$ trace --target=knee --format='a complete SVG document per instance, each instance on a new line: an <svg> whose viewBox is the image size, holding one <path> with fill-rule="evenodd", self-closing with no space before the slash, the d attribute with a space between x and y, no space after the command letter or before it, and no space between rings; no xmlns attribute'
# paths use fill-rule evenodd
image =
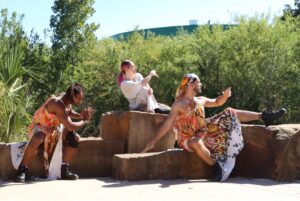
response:
<svg viewBox="0 0 300 201"><path fill-rule="evenodd" d="M207 150L206 146L205 145L201 139L194 139L190 141L189 146L191 149L195 150L199 150L203 151Z"/></svg>
<svg viewBox="0 0 300 201"><path fill-rule="evenodd" d="M66 136L66 141L67 145L68 145L73 148L78 148L79 143L80 139L80 137L75 131L71 131L67 133Z"/></svg>
<svg viewBox="0 0 300 201"><path fill-rule="evenodd" d="M229 107L228 107L224 110L227 112L233 115L236 115L237 113L236 109Z"/></svg>
<svg viewBox="0 0 300 201"><path fill-rule="evenodd" d="M188 144L188 147L191 149L195 150L201 148L201 146L198 140L192 139L191 139Z"/></svg>
<svg viewBox="0 0 300 201"><path fill-rule="evenodd" d="M37 147L41 144L42 144L45 138L45 134L42 132L38 132L34 134L30 140L29 145L30 146Z"/></svg>

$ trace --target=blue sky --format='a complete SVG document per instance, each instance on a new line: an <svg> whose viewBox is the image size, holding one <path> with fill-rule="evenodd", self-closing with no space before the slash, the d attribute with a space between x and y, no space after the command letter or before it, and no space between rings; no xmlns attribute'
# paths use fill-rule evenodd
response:
<svg viewBox="0 0 300 201"><path fill-rule="evenodd" d="M293 5L295 0L249 0L245 1L241 0L179 0L96 0L94 6L96 12L90 20L100 24L100 27L96 34L98 38L107 37L119 33L133 30L135 27L142 28L150 28L166 26L184 25L188 25L190 20L197 20L199 24L206 24L209 19L211 23L234 23L235 16L240 15L252 16L263 13L268 14L272 16L281 14L285 4ZM53 0L0 0L0 9L7 8L10 14L15 11L19 14L24 14L23 25L28 35L32 29L38 32L40 36L43 36L43 29L49 28L49 23L50 17L53 13L51 9L54 2Z"/></svg>

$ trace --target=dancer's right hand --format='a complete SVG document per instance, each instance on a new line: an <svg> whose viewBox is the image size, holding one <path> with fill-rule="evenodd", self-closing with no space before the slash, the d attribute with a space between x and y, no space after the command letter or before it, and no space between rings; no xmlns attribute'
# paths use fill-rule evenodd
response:
<svg viewBox="0 0 300 201"><path fill-rule="evenodd" d="M150 73L151 76L154 77L152 76L159 77L155 70L151 70Z"/></svg>
<svg viewBox="0 0 300 201"><path fill-rule="evenodd" d="M145 153L154 148L155 147L155 143L151 141L151 142L147 144L145 148L141 151L141 153Z"/></svg>
<svg viewBox="0 0 300 201"><path fill-rule="evenodd" d="M83 120L90 121L91 118L93 114L93 111L92 106L91 108L90 106L86 108L80 113L83 118Z"/></svg>

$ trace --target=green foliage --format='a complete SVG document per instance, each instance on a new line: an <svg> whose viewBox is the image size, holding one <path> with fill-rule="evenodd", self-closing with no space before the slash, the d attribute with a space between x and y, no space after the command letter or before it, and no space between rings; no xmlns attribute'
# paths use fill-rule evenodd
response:
<svg viewBox="0 0 300 201"><path fill-rule="evenodd" d="M25 74L32 75L30 70L20 66L22 58L22 51L21 46L17 45L12 47L7 48L7 52L0 52L1 63L0 64L0 117L0 141L8 142L16 140L24 140L26 135L26 128L30 120L30 116L27 111L31 107L33 102L27 94L26 91L26 84L22 84L22 78Z"/></svg>
<svg viewBox="0 0 300 201"><path fill-rule="evenodd" d="M82 130L82 136L97 135L97 127L103 113L115 110L123 111L128 109L128 102L123 96L117 84L117 77L119 73L121 60L130 59L136 64L140 73L147 75L151 69L157 70L160 78L153 78L150 83L154 90L154 95L159 102L171 105L174 100L174 95L183 75L190 72L198 74L203 85L202 95L212 98L217 97L227 87L232 86L232 96L223 107L207 109L206 114L210 116L229 106L234 108L258 111L283 107L288 108L288 113L279 123L300 123L300 117L300 19L286 14L284 20L276 19L271 20L263 15L250 18L242 17L238 19L237 24L224 31L223 25L217 25L201 26L191 34L179 29L176 36L156 36L151 33L144 33L138 30L124 39L116 40L108 38L97 41L94 34L99 25L85 23L94 12L92 8L93 0L80 1L76 0L55 0L53 8L54 14L51 18L51 27L53 32L51 49L34 34L27 38L24 34L21 24L22 16L18 21L16 13L9 18L6 10L1 10L0 27L0 44L2 48L0 52L0 116L0 141L10 141L25 138L26 129L30 121L30 114L54 92L62 92L74 81L82 83L86 91L86 97L84 103L79 109L91 104L95 110L92 124Z"/></svg>
<svg viewBox="0 0 300 201"><path fill-rule="evenodd" d="M76 69L76 79L80 79L87 89L87 101L97 109L95 124L99 123L101 113L113 110L126 110L128 105L116 83L117 76L119 72L119 66L122 60L127 59L133 60L138 67L138 71L145 75L152 69L156 69L160 77L152 79L151 84L158 101L171 105L174 100L174 94L184 74L190 72L198 74L203 84L203 95L212 98L217 97L225 89L231 85L233 94L227 104L220 108L207 109L207 117L229 106L241 109L260 111L268 109L272 110L285 106L289 112L281 122L299 122L300 89L299 84L299 35L298 22L288 19L284 22L276 19L271 23L269 17L257 16L252 18L240 18L237 26L233 26L225 32L220 25L200 26L192 35L179 31L175 37L158 36L156 37L150 33L146 36L141 32L135 32L124 40L118 40L106 39L99 41L81 66Z"/></svg>
<svg viewBox="0 0 300 201"><path fill-rule="evenodd" d="M283 11L284 15L283 15L282 19L285 20L287 16L291 16L296 18L296 17L300 16L300 0L295 0L294 4L294 8L290 5L285 5L285 7Z"/></svg>
<svg viewBox="0 0 300 201"><path fill-rule="evenodd" d="M0 129L0 141L8 142L15 141L22 141L26 139L26 133L27 127L31 119L31 117L28 111L32 111L34 101L33 96L28 93L29 86L27 84L32 80L37 79L39 72L35 66L31 66L29 61L25 62L23 61L27 58L28 51L27 47L29 43L28 39L25 34L21 25L23 16L22 16L17 19L17 14L13 13L9 18L7 9L3 9L1 12L1 16L0 20L1 28L0 43L1 47L0 54Z"/></svg>
<svg viewBox="0 0 300 201"><path fill-rule="evenodd" d="M93 23L89 24L85 21L96 11L92 7L94 0L55 0L52 9L54 13L51 17L50 22L50 26L53 31L53 36L51 37L53 54L51 61L52 61L52 67L50 73L49 79L49 83L53 84L49 89L55 89L57 83L61 77L61 75L66 74L61 79L67 79L68 82L72 80L75 67L81 64L84 59L87 55L88 51L95 42L96 40L94 33L98 28L100 26Z"/></svg>

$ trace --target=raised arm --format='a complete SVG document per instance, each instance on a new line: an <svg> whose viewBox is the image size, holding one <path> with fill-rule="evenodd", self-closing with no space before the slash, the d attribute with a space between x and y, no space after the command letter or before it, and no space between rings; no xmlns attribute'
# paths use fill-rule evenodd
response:
<svg viewBox="0 0 300 201"><path fill-rule="evenodd" d="M206 107L216 107L221 106L226 103L228 99L231 95L231 87L227 88L227 89L223 91L222 95L214 99L210 99L205 97L201 97L200 99L202 103L203 106Z"/></svg>
<svg viewBox="0 0 300 201"><path fill-rule="evenodd" d="M173 128L175 120L179 113L178 111L178 107L176 103L174 103L172 107L169 115L165 122L163 124L153 138L146 146L142 151L141 153L145 153L150 150L154 148L156 143L160 139L165 135L166 135L171 128Z"/></svg>
<svg viewBox="0 0 300 201"><path fill-rule="evenodd" d="M158 77L158 76L155 70L151 70L149 74L142 80L141 85L143 86L147 86L149 83L152 77L154 76Z"/></svg>

